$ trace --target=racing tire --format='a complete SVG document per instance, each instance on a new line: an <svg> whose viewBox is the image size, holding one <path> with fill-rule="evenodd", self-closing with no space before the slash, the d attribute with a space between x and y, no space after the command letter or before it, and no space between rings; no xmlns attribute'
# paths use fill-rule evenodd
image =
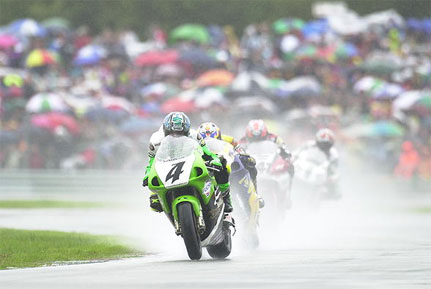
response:
<svg viewBox="0 0 431 289"><path fill-rule="evenodd" d="M178 204L177 209L179 222L181 229L182 234L189 258L192 260L199 260L202 255L202 248L200 238L198 234L196 223L196 218L191 204L187 202L182 203Z"/></svg>
<svg viewBox="0 0 431 289"><path fill-rule="evenodd" d="M215 259L223 259L229 256L231 252L232 246L231 233L230 228L230 224L226 222L224 222L223 227L223 240L221 243L207 247L207 251L210 256Z"/></svg>

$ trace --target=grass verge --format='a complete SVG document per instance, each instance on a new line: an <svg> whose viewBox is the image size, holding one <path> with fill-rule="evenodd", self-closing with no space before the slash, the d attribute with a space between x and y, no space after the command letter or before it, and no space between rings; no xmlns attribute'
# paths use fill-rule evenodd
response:
<svg viewBox="0 0 431 289"><path fill-rule="evenodd" d="M0 269L31 267L35 267L47 265L51 265L57 262L97 260L109 260L130 257L139 256L144 253L130 247L116 237L85 234L50 231L21 230L0 228Z"/></svg>
<svg viewBox="0 0 431 289"><path fill-rule="evenodd" d="M5 209L14 209L21 208L25 209L36 208L101 208L106 207L109 205L104 203L90 202L63 201L57 200L0 200L0 208Z"/></svg>
<svg viewBox="0 0 431 289"><path fill-rule="evenodd" d="M425 214L431 214L431 207L420 207L411 209L409 210L414 213Z"/></svg>

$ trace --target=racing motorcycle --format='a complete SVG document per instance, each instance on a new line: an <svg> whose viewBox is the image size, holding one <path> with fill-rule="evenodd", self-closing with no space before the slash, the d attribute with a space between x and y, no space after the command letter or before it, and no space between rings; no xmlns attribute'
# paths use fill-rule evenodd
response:
<svg viewBox="0 0 431 289"><path fill-rule="evenodd" d="M271 220L283 220L287 211L291 206L291 177L288 172L289 163L280 156L278 147L273 141L264 141L252 142L247 145L246 149L249 154L255 158L258 172L257 180L259 184L259 191L265 201L265 210L262 216L268 215Z"/></svg>
<svg viewBox="0 0 431 289"><path fill-rule="evenodd" d="M238 153L236 153L232 145L224 141L213 138L206 138L205 141L210 150L222 156L226 159L228 168L230 168L230 181L232 201L235 209L234 213L236 222L238 227L244 230L244 243L251 248L256 248L259 244L259 240L257 230L259 222L259 216L260 212L258 196L256 190L249 172L243 165L241 161Z"/></svg>
<svg viewBox="0 0 431 289"><path fill-rule="evenodd" d="M231 236L231 228L233 224L231 214L224 214L224 202L212 172L218 168L213 168L202 159L203 151L199 144L189 137L169 135L162 140L149 174L148 185L149 189L157 194L164 212L174 227L176 234L182 236L190 259L199 260L202 255L202 247L205 247L212 258L225 258L230 254L232 245Z"/></svg>
<svg viewBox="0 0 431 289"><path fill-rule="evenodd" d="M337 199L336 189L338 182L338 174L333 174L330 167L330 164L325 155L316 149L310 149L310 150L303 152L294 151L292 159L296 169L295 175L297 180L296 184L301 192L301 194L309 206L310 205L315 208L319 206L321 201L325 199Z"/></svg>

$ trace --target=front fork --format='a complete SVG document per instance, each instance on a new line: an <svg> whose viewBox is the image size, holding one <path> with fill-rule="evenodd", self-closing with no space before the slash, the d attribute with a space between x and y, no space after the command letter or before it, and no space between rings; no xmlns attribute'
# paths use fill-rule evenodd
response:
<svg viewBox="0 0 431 289"><path fill-rule="evenodd" d="M180 235L181 233L181 229L178 220L178 213L177 208L178 204L182 203L183 202L188 202L191 204L196 217L197 217L197 227L199 234L203 233L204 232L206 228L205 223L203 217L202 210L199 199L197 197L190 195L184 195L176 198L172 203L172 209L174 220L174 224L176 232L175 231L176 235Z"/></svg>

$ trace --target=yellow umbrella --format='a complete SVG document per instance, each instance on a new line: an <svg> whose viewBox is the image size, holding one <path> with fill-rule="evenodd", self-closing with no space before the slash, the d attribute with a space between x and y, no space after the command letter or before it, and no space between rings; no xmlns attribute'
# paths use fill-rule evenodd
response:
<svg viewBox="0 0 431 289"><path fill-rule="evenodd" d="M26 60L26 66L30 68L43 66L56 63L56 58L53 53L47 50L41 49L35 49L29 54Z"/></svg>

